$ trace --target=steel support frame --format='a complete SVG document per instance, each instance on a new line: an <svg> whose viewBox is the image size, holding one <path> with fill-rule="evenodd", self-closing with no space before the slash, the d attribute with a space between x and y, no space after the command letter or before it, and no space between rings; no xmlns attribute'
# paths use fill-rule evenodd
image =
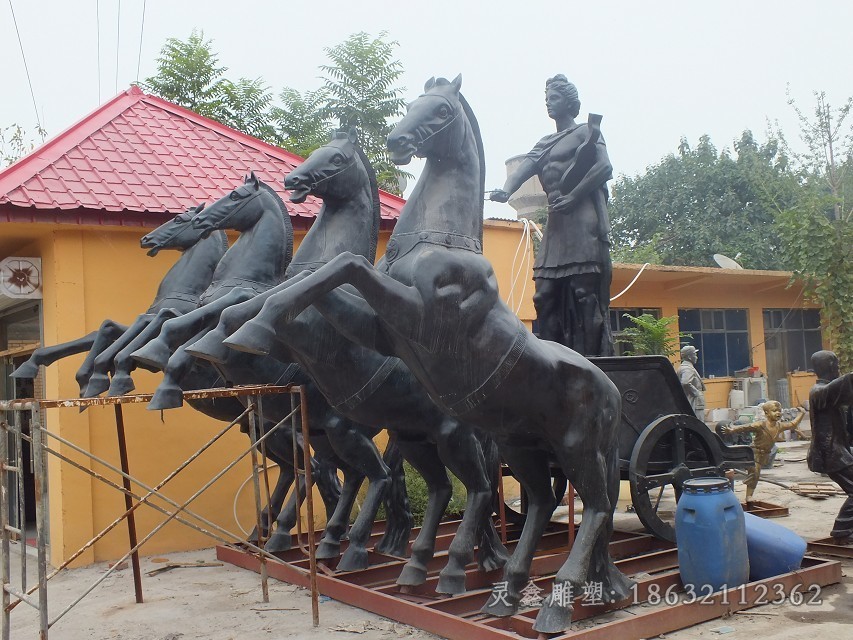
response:
<svg viewBox="0 0 853 640"><path fill-rule="evenodd" d="M0 412L14 414L13 425L0 420L0 574L2 598L0 617L0 640L11 640L11 610L23 601L39 611L39 640L47 640L49 628L67 613L106 578L122 562L130 556L132 562L136 603L143 602L141 575L138 557L138 549L168 523L175 520L223 543L241 540L240 536L191 511L186 507L247 455L251 455L255 504L259 524L261 505L261 474L268 504L269 500L269 483L266 473L266 438L290 419L297 429L297 413L301 419L303 431L308 431L306 397L302 386L255 385L249 386L184 392L184 400L224 397L249 396L250 402L248 408L153 488L130 475L122 405L149 402L153 394L84 399L0 401ZM49 574L47 560L47 457L49 453L124 494L126 511L84 545L59 567ZM124 520L128 523L129 551L94 583L51 621L48 616L47 582ZM42 418L43 410L49 408L88 407L114 405L120 464L120 469L45 428ZM181 505L159 492L166 484L242 419L245 415L249 416L251 445ZM36 512L36 541L38 564L38 583L28 589L26 575L26 553L23 529L10 526L9 473L17 473L19 492L18 510L23 517L23 506L21 444L25 440L31 442L34 473ZM299 398L294 411L261 436L263 420L262 395L288 393ZM167 517L139 542L137 538L134 513L144 503ZM51 438L122 477L120 485L66 456L48 444ZM11 536L14 532L21 537L22 575L20 591L11 585ZM246 544L260 561L277 560L259 546ZM30 412L30 437L21 432L21 414L24 410ZM15 438L15 460L9 460L9 434ZM310 451L306 445L304 462L310 479ZM262 575L262 589L268 602L268 586L266 575ZM169 510L151 501L154 496L174 508ZM148 492L143 496L132 491L131 482ZM309 532L313 544L313 519L309 523ZM202 523L208 530L180 514Z"/></svg>

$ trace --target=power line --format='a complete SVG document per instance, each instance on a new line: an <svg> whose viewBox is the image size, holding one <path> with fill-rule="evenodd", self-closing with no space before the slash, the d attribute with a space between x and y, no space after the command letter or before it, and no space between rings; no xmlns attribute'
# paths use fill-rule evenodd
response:
<svg viewBox="0 0 853 640"><path fill-rule="evenodd" d="M120 39L120 26L121 4L121 0L118 1L117 20L117 30L116 53L116 62L115 85L115 92L118 93L119 65Z"/></svg>
<svg viewBox="0 0 853 640"><path fill-rule="evenodd" d="M145 13L146 9L147 0L143 0L142 16L141 21L141 26L139 44L138 62L137 67L136 79L137 85L139 81L139 77L141 61L142 46L143 42L144 28Z"/></svg>
<svg viewBox="0 0 853 640"><path fill-rule="evenodd" d="M12 0L9 0L9 4L18 40L27 79L33 103L37 123L42 140L44 140L44 130L39 117L37 105L31 80L20 33L18 27L12 3Z"/></svg>
<svg viewBox="0 0 853 640"><path fill-rule="evenodd" d="M101 104L102 89L101 86L101 76L100 53L100 38L99 7L99 0L96 0L96 24L97 34L96 38L97 46L97 72L98 94L98 99L97 104Z"/></svg>

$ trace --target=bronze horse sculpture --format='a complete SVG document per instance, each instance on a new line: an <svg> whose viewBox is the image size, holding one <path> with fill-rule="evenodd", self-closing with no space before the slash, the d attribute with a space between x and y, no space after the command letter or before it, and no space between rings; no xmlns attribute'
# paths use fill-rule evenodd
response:
<svg viewBox="0 0 853 640"><path fill-rule="evenodd" d="M35 378L40 365L48 366L65 357L88 351L86 358L76 374L81 396L86 396L88 387L101 377L109 383L106 375L111 370L114 356L153 322L159 326L166 318L175 317L196 307L199 298L210 284L216 266L228 248L224 233L202 239L200 233L189 224L191 217L203 209L203 203L176 216L174 220L184 223L176 226L170 238L170 248L180 252L181 256L162 279L154 299L147 311L139 316L129 327L108 319L104 321L98 330L76 340L36 349L29 359L18 367L10 376L18 378ZM150 235L145 235L140 243L151 257L156 256L163 247L152 242Z"/></svg>
<svg viewBox="0 0 853 640"><path fill-rule="evenodd" d="M275 192L252 174L240 186L207 207L201 216L193 218L193 225L204 235L229 229L240 231L240 236L221 260L211 284L196 309L163 324L158 335L132 353L131 357L147 365L164 371L164 379L148 408L163 409L180 406L185 375L196 363L210 369L210 363L197 360L185 350L188 344L202 337L219 318L219 314L230 305L262 293L283 280L293 257L292 227L286 207ZM365 501L380 503L388 485L399 485L393 489L394 498L405 499L402 465L393 458L399 455L395 446L386 451L386 463L371 439L379 430L373 429L366 435L349 420L331 410L311 380L286 352L263 358L235 355L225 373L230 383L302 384L307 387L309 420L314 430L326 434L328 439L313 438L316 455L323 469L340 468L344 474L344 484L336 504L327 503L328 517L325 542L336 558L360 487L366 475L371 482ZM378 548L394 555L405 554L411 522L407 506L387 503L390 523ZM264 547L271 552L285 551L291 544L290 530L296 523L296 510L288 507L280 512L277 530ZM362 547L357 533L366 527L368 539L373 520L366 509L356 521L343 567L355 557L366 563L367 552ZM270 396L264 399L264 416L279 421L291 412L290 397Z"/></svg>
<svg viewBox="0 0 853 640"><path fill-rule="evenodd" d="M563 594L567 587L580 594L587 583L601 584L604 601L618 601L629 596L630 581L617 569L608 552L619 485L617 433L622 398L614 384L591 362L565 346L535 338L500 298L492 266L481 254L484 189L484 155L476 119L460 92L461 75L452 81L431 79L387 140L393 162L406 165L414 155L427 158L425 168L396 225L383 260L375 267L364 257L345 252L301 281L268 298L261 313L225 342L244 349L260 349L274 342L278 324L292 320L307 307L324 298L319 310L346 336L381 352L396 354L422 383L435 403L446 413L489 431L498 442L500 452L527 493L528 511L521 538L483 612L506 617L517 611L536 545L555 506L548 460L555 460L584 502L584 514L574 546L554 579ZM534 628L543 634L564 631L571 622L572 606L555 589L540 609ZM350 284L358 293L339 288Z"/></svg>
<svg viewBox="0 0 853 640"><path fill-rule="evenodd" d="M293 466L294 455L291 434L288 426L282 425L267 441L267 451L270 458L279 466L280 472L268 506L264 509L261 520L262 534L266 538L272 522L278 519L295 523L298 505L295 493L283 509L284 500L291 485L297 477L300 484L300 497L305 496L304 479ZM223 230L210 235L192 224L193 218L181 215L154 230L143 238L142 245L155 253L162 250L175 249L188 236L217 238L227 248L227 242ZM312 459L312 469L317 479L318 489L328 515L335 510L341 491L336 475L336 466L325 461ZM215 368L201 362L192 366L179 380L181 389L211 388L223 385L227 380ZM245 410L243 405L236 397L216 400L190 400L190 405L197 410L215 419L229 422ZM282 368L270 361L255 363L255 370L267 382L276 382L282 375ZM302 460L301 433L297 433L297 459ZM272 424L269 420L260 426L263 434ZM147 341L151 336L144 332L139 335L138 340ZM135 341L124 348L132 350L141 345ZM252 532L251 539L256 542L258 535L257 530ZM245 431L248 424L245 418L241 424ZM133 385L131 380L121 385ZM212 271L207 281L212 280Z"/></svg>
<svg viewBox="0 0 853 640"><path fill-rule="evenodd" d="M468 425L441 412L401 361L351 342L334 329L316 309L308 308L292 322L278 328L278 339L272 349L287 349L314 381L332 407L358 424L380 425L393 433L404 458L423 476L429 488L429 500L422 528L412 547L412 557L397 580L400 585L415 586L427 581L427 565L433 556L437 529L452 494L446 466L456 475L467 488L467 504L463 520L448 551L448 563L439 576L437 592L455 594L465 591L465 567L472 559L476 540L480 542L479 564L485 571L501 568L507 559L491 518L498 468L497 452L493 443ZM285 179L285 187L292 191L291 202L302 202L311 194L324 199L319 216L301 244L290 267L293 277L271 291L223 312L218 328L187 349L188 353L223 363L229 377L228 361L238 354L222 346L222 340L261 309L267 297L301 280L345 250L374 261L380 221L377 185L373 171L356 142L355 132L335 134L329 144L317 150ZM352 527L350 546L341 562L344 569L366 566L367 552L363 545L369 530ZM319 558L338 554L325 538L318 551ZM378 504L366 499L360 513L375 515ZM217 217L212 206L198 222L204 224ZM353 446L347 452L349 464L359 464ZM352 433L350 442L357 443L358 433Z"/></svg>

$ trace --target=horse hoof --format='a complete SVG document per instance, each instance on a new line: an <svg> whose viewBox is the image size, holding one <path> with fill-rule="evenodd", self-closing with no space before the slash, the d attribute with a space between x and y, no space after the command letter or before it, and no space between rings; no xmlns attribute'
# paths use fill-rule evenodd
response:
<svg viewBox="0 0 853 640"><path fill-rule="evenodd" d="M499 583L494 586L487 602L481 609L481 613L498 617L508 617L517 613L519 606L519 598L508 593L505 587L506 583Z"/></svg>
<svg viewBox="0 0 853 640"><path fill-rule="evenodd" d="M337 570L346 572L353 571L363 570L369 567L368 553L366 549L357 547L351 543L342 557L337 566Z"/></svg>
<svg viewBox="0 0 853 640"><path fill-rule="evenodd" d="M110 388L110 381L107 375L99 373L93 373L89 380L82 397L89 398L97 397L98 396Z"/></svg>
<svg viewBox="0 0 853 640"><path fill-rule="evenodd" d="M328 542L324 540L317 547L316 554L316 558L326 560L337 559L340 555L340 543Z"/></svg>
<svg viewBox="0 0 853 640"><path fill-rule="evenodd" d="M437 593L452 595L464 594L466 590L465 581L465 576L464 572L456 573L449 573L444 570L439 575L439 580L436 589Z"/></svg>
<svg viewBox="0 0 853 640"><path fill-rule="evenodd" d="M265 551L272 553L278 553L286 551L292 548L292 536L288 533L281 533L275 532L264 547Z"/></svg>
<svg viewBox="0 0 853 640"><path fill-rule="evenodd" d="M569 629L572 619L572 607L554 604L549 596L542 605L537 615L533 629L538 632L544 634L552 634L561 633Z"/></svg>
<svg viewBox="0 0 853 640"><path fill-rule="evenodd" d="M139 349L131 353L131 357L136 361L151 367L155 367L159 370L165 370L169 359L172 355L167 345L158 339L155 339Z"/></svg>
<svg viewBox="0 0 853 640"><path fill-rule="evenodd" d="M265 324L255 320L246 324L227 339L223 341L223 344L233 349L244 352L259 355L265 355L269 354L270 346L276 338L276 335L272 328Z"/></svg>
<svg viewBox="0 0 853 640"><path fill-rule="evenodd" d="M186 347L185 352L198 358L219 364L224 364L229 354L229 349L222 342L226 337L224 333L216 330L213 330L197 341Z"/></svg>
<svg viewBox="0 0 853 640"><path fill-rule="evenodd" d="M396 581L396 584L400 586L418 586L425 583L427 578L427 571L425 567L421 566L417 566L409 562L404 567Z"/></svg>
<svg viewBox="0 0 853 640"><path fill-rule="evenodd" d="M165 388L161 385L156 391L147 407L150 410L157 410L177 408L183 406L183 398L182 391L178 387L170 388Z"/></svg>
<svg viewBox="0 0 853 640"><path fill-rule="evenodd" d="M33 379L37 377L39 372L39 366L27 361L22 364L13 371L10 375L10 377L20 379Z"/></svg>
<svg viewBox="0 0 853 640"><path fill-rule="evenodd" d="M135 384L130 375L122 373L113 376L109 389L108 396L120 396L130 394L135 388Z"/></svg>

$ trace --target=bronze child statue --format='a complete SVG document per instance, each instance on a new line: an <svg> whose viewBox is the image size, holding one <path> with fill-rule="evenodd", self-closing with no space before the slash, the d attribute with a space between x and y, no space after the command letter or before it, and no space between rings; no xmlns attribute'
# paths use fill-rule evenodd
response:
<svg viewBox="0 0 853 640"><path fill-rule="evenodd" d="M785 431L798 431L797 428L806 413L801 409L796 417L791 421L781 421L782 407L778 401L768 401L761 405L765 415L765 419L756 421L746 425L722 426L721 431L726 434L750 433L754 434L752 446L755 457L755 466L745 482L747 488L746 495L746 503L752 502L755 489L759 480L761 469L770 463L771 450L779 434Z"/></svg>

